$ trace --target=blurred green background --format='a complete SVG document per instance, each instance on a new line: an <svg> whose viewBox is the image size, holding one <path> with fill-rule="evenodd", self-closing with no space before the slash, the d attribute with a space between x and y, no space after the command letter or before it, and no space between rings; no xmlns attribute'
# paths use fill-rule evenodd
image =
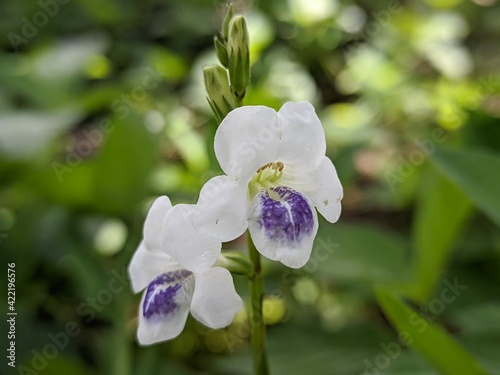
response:
<svg viewBox="0 0 500 375"><path fill-rule="evenodd" d="M345 375L356 374L427 375L445 373L458 352L434 337L430 327L420 332L421 318L406 319L416 348L397 347L397 331L386 317L398 309L378 304L373 286L382 285L378 298L387 302L387 295L426 317L456 342L490 374L500 373L500 25L500 4L495 0L356 1L344 0L277 0L234 3L236 9L247 16L251 39L252 85L244 104L264 104L278 109L285 101L309 100L315 105L327 135L328 150L344 186L343 214L338 224L321 223L311 262L301 270L290 271L274 263L266 263L266 316L272 374ZM247 308L241 312L227 329L211 332L190 318L182 335L171 342L140 349L135 340L138 296L131 293L124 271L142 235L142 222L154 197L167 193L175 203L195 202L201 185L220 171L212 149L216 126L205 97L201 68L216 61L211 42L224 16L223 2L199 0L110 0L10 1L0 4L0 230L2 311L7 312L7 262L16 263L16 372L2 359L1 374L110 374L114 375L207 374L251 374ZM247 281L235 276L238 290L248 304ZM2 354L8 344L6 318L2 318ZM454 374L476 375L460 366ZM227 246L243 249L244 239Z"/></svg>

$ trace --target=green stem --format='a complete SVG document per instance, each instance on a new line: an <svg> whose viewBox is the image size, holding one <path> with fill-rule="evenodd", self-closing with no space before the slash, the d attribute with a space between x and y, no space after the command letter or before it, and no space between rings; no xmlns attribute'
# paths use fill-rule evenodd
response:
<svg viewBox="0 0 500 375"><path fill-rule="evenodd" d="M266 351L265 352L266 328L263 319L263 279L261 269L260 255L255 246L249 234L247 234L248 240L249 255L253 265L253 274L250 281L251 301L251 314L252 344L254 367L254 375L269 375Z"/></svg>

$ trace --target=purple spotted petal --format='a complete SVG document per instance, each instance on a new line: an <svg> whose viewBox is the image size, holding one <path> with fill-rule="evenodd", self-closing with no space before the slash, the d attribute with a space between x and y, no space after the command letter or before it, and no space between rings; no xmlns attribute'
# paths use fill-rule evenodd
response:
<svg viewBox="0 0 500 375"><path fill-rule="evenodd" d="M164 318L174 314L180 308L188 308L191 300L194 288L194 278L192 273L187 270L178 270L158 275L150 284L145 293L142 312L144 317L148 320L155 320Z"/></svg>
<svg viewBox="0 0 500 375"><path fill-rule="evenodd" d="M183 329L188 316L195 285L194 275L186 270L178 269L174 271L162 273L153 279L145 291L140 305L139 324L137 335L140 345L148 345L153 343L171 339L179 335Z"/></svg>
<svg viewBox="0 0 500 375"><path fill-rule="evenodd" d="M270 190L262 190L254 199L249 220L249 229L257 249L265 256L274 260L278 260L291 267L298 268L304 265L309 258L312 248L312 244L317 231L317 214L307 196L287 187L277 187Z"/></svg>
<svg viewBox="0 0 500 375"><path fill-rule="evenodd" d="M303 237L310 235L314 225L313 214L309 203L306 197L300 193L286 187L276 187L271 190L276 194L273 198L267 191L263 191L260 196L261 214L260 212L259 223L260 227L264 229L266 234L271 239L283 243L287 243L300 242Z"/></svg>

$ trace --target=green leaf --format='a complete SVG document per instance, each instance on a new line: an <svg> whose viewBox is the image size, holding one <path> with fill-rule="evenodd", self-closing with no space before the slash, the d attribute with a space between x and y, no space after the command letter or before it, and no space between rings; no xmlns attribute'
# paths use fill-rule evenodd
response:
<svg viewBox="0 0 500 375"><path fill-rule="evenodd" d="M92 207L95 198L93 190L95 167L95 163L82 162L82 164L74 168L70 167L65 159L52 161L51 168L44 168L43 170L37 171L31 176L26 177L26 184L43 196L61 204L71 207Z"/></svg>
<svg viewBox="0 0 500 375"><path fill-rule="evenodd" d="M373 325L354 325L335 332L329 332L314 319L307 322L288 324L277 326L269 330L267 347L268 351L270 371L272 375L304 374L311 375L350 375L357 374L386 375L393 374L432 375L436 374L425 360L414 353L402 350L397 360L392 362L388 368L378 373L373 371L377 356L384 352L380 344L388 344L391 340L385 331ZM210 373L222 374L247 375L252 374L251 353L248 351L218 358L214 363L215 367ZM239 340L228 335L227 340Z"/></svg>
<svg viewBox="0 0 500 375"><path fill-rule="evenodd" d="M416 211L413 223L412 234L415 253L414 266L414 272L416 279L416 283L410 287L406 294L412 299L421 303L426 302L431 296L436 286L439 282L447 261L453 249L454 243L471 211L471 203L458 188L433 169L428 169L423 177L417 200Z"/></svg>
<svg viewBox="0 0 500 375"><path fill-rule="evenodd" d="M500 190L500 179L497 177L500 170L500 155L492 152L463 150L459 151L453 150L438 149L432 156L431 159L440 171L458 186L473 203L500 227L500 196L498 193Z"/></svg>
<svg viewBox="0 0 500 375"><path fill-rule="evenodd" d="M96 128L94 137L103 139L101 149L90 157L82 157L77 154L71 163L70 157L62 158L51 162L50 166L38 171L26 178L26 183L40 192L48 198L68 206L87 210L92 209L109 214L124 215L131 211L147 194L148 175L156 157L157 149L155 139L142 124L141 117L131 113L126 119L120 120L118 116L110 118L112 126L108 128ZM90 138L82 138L82 142L91 143Z"/></svg>
<svg viewBox="0 0 500 375"><path fill-rule="evenodd" d="M146 194L147 178L156 156L157 149L155 140L142 123L142 118L131 113L126 119L121 120L117 117L112 118L114 126L109 133L109 138L105 143L97 160L95 173L94 188L96 203L104 211L119 214L125 214L134 208L137 204Z"/></svg>
<svg viewBox="0 0 500 375"><path fill-rule="evenodd" d="M379 304L391 322L401 334L405 333L408 338L407 342L424 357L439 371L445 375L482 375L487 374L471 356L446 332L438 326L429 322L408 306L394 293L385 287L376 287L376 293Z"/></svg>
<svg viewBox="0 0 500 375"><path fill-rule="evenodd" d="M315 243L311 259L304 269L312 271L316 276L325 276L341 282L353 283L358 287L363 284L371 289L373 283L399 282L406 279L409 274L406 260L408 251L408 245L403 237L395 232L384 230L376 226L363 224L344 224L340 223L332 225L323 221L320 225L320 231Z"/></svg>
<svg viewBox="0 0 500 375"><path fill-rule="evenodd" d="M47 365L38 373L41 375L61 375L65 374L82 375L94 375L97 373L87 366L82 360L76 359L70 357L66 357L63 355L61 355L49 361L47 361ZM19 370L19 373L36 373L25 370L26 372ZM29 363L24 364L27 368L31 368Z"/></svg>

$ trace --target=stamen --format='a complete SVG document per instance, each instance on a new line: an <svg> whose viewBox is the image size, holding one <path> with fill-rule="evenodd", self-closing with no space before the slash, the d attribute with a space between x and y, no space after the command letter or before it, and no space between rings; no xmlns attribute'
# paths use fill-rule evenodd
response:
<svg viewBox="0 0 500 375"><path fill-rule="evenodd" d="M266 169L272 165L271 161L270 163L265 164L265 165L260 167L256 172L258 174L262 171Z"/></svg>
<svg viewBox="0 0 500 375"><path fill-rule="evenodd" d="M259 182L266 180L272 182L277 180L281 177L284 168L284 164L279 161L275 162L270 162L266 164L258 169L255 176L254 181Z"/></svg>
<svg viewBox="0 0 500 375"><path fill-rule="evenodd" d="M256 173L252 179L249 184L249 196L253 197L262 189L268 189L272 188L277 181L282 177L284 168L284 163L278 161L274 162L270 162L264 165L257 169Z"/></svg>
<svg viewBox="0 0 500 375"><path fill-rule="evenodd" d="M270 168L276 170L280 172L283 171L284 167L284 165L282 162L278 161L279 162L270 162L259 168L256 172L258 174L268 168Z"/></svg>

